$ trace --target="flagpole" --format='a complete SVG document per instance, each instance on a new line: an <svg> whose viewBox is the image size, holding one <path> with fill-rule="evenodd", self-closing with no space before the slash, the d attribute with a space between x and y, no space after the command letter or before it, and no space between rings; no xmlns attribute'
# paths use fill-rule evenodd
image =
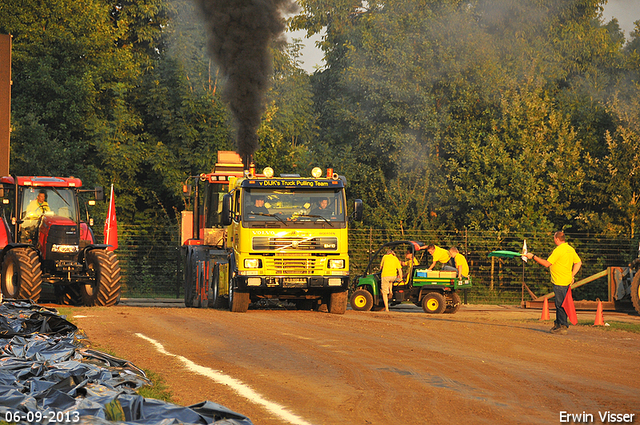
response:
<svg viewBox="0 0 640 425"><path fill-rule="evenodd" d="M104 243L111 246L106 249L112 251L118 248L118 235L116 213L115 208L114 187L112 182L108 211L105 223L104 232Z"/></svg>
<svg viewBox="0 0 640 425"><path fill-rule="evenodd" d="M111 209L111 205L113 201L113 184L112 182L110 190L110 194L108 210L106 221L106 226L107 224L106 231L104 237L104 242L106 243L110 240L109 238L111 230L111 222L110 217Z"/></svg>

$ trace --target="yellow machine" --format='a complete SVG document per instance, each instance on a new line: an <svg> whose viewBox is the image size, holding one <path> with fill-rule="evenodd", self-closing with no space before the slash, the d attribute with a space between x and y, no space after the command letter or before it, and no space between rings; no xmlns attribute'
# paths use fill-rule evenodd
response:
<svg viewBox="0 0 640 425"><path fill-rule="evenodd" d="M346 309L349 278L348 223L350 219L361 220L363 207L361 200L356 200L352 216L348 216L345 192L346 179L329 169L326 173L315 167L310 177L291 175L274 176L273 170L267 167L261 175L252 170L243 170L240 158L228 152L221 152L213 173L199 176L206 184L202 217L198 212L192 221L192 238L183 237L186 251L185 282L185 301L188 306L221 306L227 302L231 311L246 312L250 303L263 299L279 299L293 302L298 309L320 309L324 304L331 313L343 314ZM183 236L190 230L183 226Z"/></svg>

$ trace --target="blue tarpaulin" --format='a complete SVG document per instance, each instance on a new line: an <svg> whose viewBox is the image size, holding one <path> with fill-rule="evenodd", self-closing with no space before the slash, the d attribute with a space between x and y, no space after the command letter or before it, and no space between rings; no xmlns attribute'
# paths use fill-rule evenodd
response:
<svg viewBox="0 0 640 425"><path fill-rule="evenodd" d="M143 397L137 394L136 390L150 383L143 371L129 362L86 347L85 342L75 326L55 311L29 302L6 300L0 307L0 421L23 423L53 424L58 422L92 424L206 424L251 425L251 421L246 417L211 401L206 401L187 407Z"/></svg>

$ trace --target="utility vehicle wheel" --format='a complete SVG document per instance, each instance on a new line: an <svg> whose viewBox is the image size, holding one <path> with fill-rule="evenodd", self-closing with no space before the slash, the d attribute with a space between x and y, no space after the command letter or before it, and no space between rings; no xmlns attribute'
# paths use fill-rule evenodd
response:
<svg viewBox="0 0 640 425"><path fill-rule="evenodd" d="M352 309L358 311L370 311L373 306L373 298L372 294L368 291L364 289L357 289L352 295L350 302Z"/></svg>
<svg viewBox="0 0 640 425"><path fill-rule="evenodd" d="M114 306L119 300L121 287L120 282L121 276L119 263L114 253L110 251L102 250L92 250L86 253L86 261L89 277L89 281L79 287L84 306Z"/></svg>
<svg viewBox="0 0 640 425"><path fill-rule="evenodd" d="M445 313L450 314L455 314L459 309L461 304L461 300L459 296L456 292L452 292L451 295L451 300L447 300L447 305L445 311Z"/></svg>
<svg viewBox="0 0 640 425"><path fill-rule="evenodd" d="M637 272L632 283L631 288L631 297L633 305L638 314L640 314L640 272Z"/></svg>
<svg viewBox="0 0 640 425"><path fill-rule="evenodd" d="M422 302L422 307L425 312L431 314L440 314L444 312L446 307L446 302L444 297L442 294L435 292L429 292L423 297Z"/></svg>
<svg viewBox="0 0 640 425"><path fill-rule="evenodd" d="M1 281L1 290L4 298L23 299L29 299L36 303L39 300L42 288L42 274L40 262L37 254L33 249L27 248L14 248L6 253L2 264Z"/></svg>
<svg viewBox="0 0 640 425"><path fill-rule="evenodd" d="M331 293L329 301L328 308L329 313L336 314L344 314L346 311L347 301L347 297L348 293L346 290L341 292L337 292Z"/></svg>
<svg viewBox="0 0 640 425"><path fill-rule="evenodd" d="M248 293L237 292L233 285L233 281L231 281L229 285L229 310L232 312L247 312L250 302L250 294Z"/></svg>

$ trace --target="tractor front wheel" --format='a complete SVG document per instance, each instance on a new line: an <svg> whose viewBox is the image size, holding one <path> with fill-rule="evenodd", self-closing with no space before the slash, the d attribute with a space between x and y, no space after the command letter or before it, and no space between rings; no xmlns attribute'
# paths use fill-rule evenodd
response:
<svg viewBox="0 0 640 425"><path fill-rule="evenodd" d="M368 291L364 289L357 289L353 294L350 301L351 306L353 310L358 311L370 311L373 306L373 298L372 294Z"/></svg>
<svg viewBox="0 0 640 425"><path fill-rule="evenodd" d="M635 276L631 285L631 297L633 305L637 313L640 314L640 272L636 272Z"/></svg>
<svg viewBox="0 0 640 425"><path fill-rule="evenodd" d="M90 280L79 287L82 298L83 304L87 306L113 306L119 301L121 288L120 283L121 278L119 262L113 252L104 250L92 250L86 253L86 260L87 268Z"/></svg>
<svg viewBox="0 0 640 425"><path fill-rule="evenodd" d="M437 292L429 292L423 297L422 302L422 307L425 312L431 314L440 314L444 312L446 307L446 303L445 299L443 295Z"/></svg>
<svg viewBox="0 0 640 425"><path fill-rule="evenodd" d="M83 300L82 296L81 285L77 283L73 283L68 285L62 286L56 286L56 292L59 303L66 305L79 306L83 305Z"/></svg>
<svg viewBox="0 0 640 425"><path fill-rule="evenodd" d="M6 253L2 264L1 281L1 290L4 298L23 299L29 299L36 303L39 300L42 288L42 274L40 262L37 253L33 249L27 248L14 248Z"/></svg>

